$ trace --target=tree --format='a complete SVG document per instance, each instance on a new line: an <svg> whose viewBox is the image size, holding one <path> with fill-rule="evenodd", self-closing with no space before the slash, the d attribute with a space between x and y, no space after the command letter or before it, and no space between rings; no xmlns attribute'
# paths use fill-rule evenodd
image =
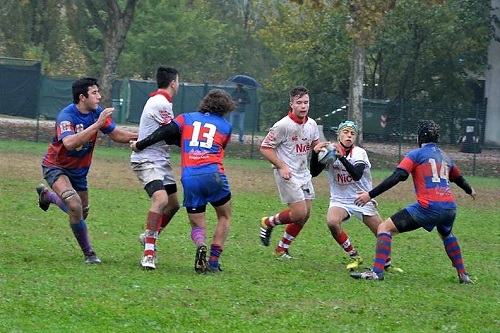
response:
<svg viewBox="0 0 500 333"><path fill-rule="evenodd" d="M157 1L146 0L138 3L138 11L127 37L127 47L120 62L120 75L145 79L151 79L158 65L170 65L180 69L183 80L194 82L220 82L222 77L228 78L233 68L231 60L234 45L230 39L232 28L226 23L212 17L206 1L198 0L171 0L158 4ZM150 22L146 26L144 22Z"/></svg>
<svg viewBox="0 0 500 333"><path fill-rule="evenodd" d="M44 0L36 1L32 0L26 1L3 0L0 24L0 46L3 55L10 57L25 58L42 60L43 70L46 74L50 74L52 65L56 63L64 50L62 40L65 31L63 22L60 13L62 6L62 0Z"/></svg>
<svg viewBox="0 0 500 333"><path fill-rule="evenodd" d="M345 26L345 13L331 6L325 7L321 10L314 3L306 2L299 4L288 1L263 1L260 14L263 26L257 33L259 37L269 49L275 59L271 74L265 83L262 96L265 101L263 117L268 117L264 121L269 124L282 117L283 113L276 112L283 109L286 113L288 90L297 85L305 85L311 92L311 102L310 117L318 118L345 104L345 100L348 93L349 81L349 57L350 53L349 40Z"/></svg>
<svg viewBox="0 0 500 333"><path fill-rule="evenodd" d="M381 28L384 17L388 11L394 8L396 0L349 0L348 6L349 10L349 34L353 41L351 63L349 98L349 118L354 119L359 127L358 143L362 146L363 140L363 92L365 72L366 48L374 43L377 29Z"/></svg>
<svg viewBox="0 0 500 333"><path fill-rule="evenodd" d="M88 59L93 59L95 56L92 51L93 46L102 52L102 69L98 71L100 78L100 89L103 96L101 104L111 106L111 98L112 84L116 77L118 65L118 61L125 46L125 39L134 16L136 4L137 0L127 0L123 10L123 12L117 0L96 1L88 0L67 0L67 13L79 13L69 20L71 31L77 41L81 39L88 42L82 45ZM91 37L85 37L86 33ZM100 40L104 44L99 44Z"/></svg>

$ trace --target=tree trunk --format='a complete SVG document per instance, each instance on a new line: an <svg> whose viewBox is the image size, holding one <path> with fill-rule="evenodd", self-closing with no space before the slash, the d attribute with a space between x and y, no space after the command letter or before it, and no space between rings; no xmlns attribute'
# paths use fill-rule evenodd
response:
<svg viewBox="0 0 500 333"><path fill-rule="evenodd" d="M99 28L105 39L102 77L100 79L100 90L102 97L100 104L104 107L112 107L112 86L115 79L120 55L123 50L126 36L135 12L135 7L137 0L127 0L126 8L122 13L116 0L108 0L105 2L107 18L106 21L97 15L93 15L94 21ZM96 8L86 2L92 14L92 9Z"/></svg>
<svg viewBox="0 0 500 333"><path fill-rule="evenodd" d="M348 115L349 119L354 120L357 124L359 129L358 132L358 145L363 145L363 103L362 105L363 97L364 71L366 48L355 42L352 53L350 76L349 101L349 108Z"/></svg>

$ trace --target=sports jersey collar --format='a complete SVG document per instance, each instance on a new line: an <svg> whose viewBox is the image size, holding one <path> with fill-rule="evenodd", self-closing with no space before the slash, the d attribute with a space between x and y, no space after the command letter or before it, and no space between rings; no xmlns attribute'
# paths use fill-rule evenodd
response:
<svg viewBox="0 0 500 333"><path fill-rule="evenodd" d="M152 97L158 95L163 95L171 104L172 102L172 97L166 92L162 90L158 90L151 93L150 92L150 97Z"/></svg>
<svg viewBox="0 0 500 333"><path fill-rule="evenodd" d="M354 144L350 147L348 155L352 158L353 152L355 145Z"/></svg>
<svg viewBox="0 0 500 333"><path fill-rule="evenodd" d="M302 119L293 114L292 110L289 110L288 115L292 120L298 124L305 124L308 120L308 116Z"/></svg>

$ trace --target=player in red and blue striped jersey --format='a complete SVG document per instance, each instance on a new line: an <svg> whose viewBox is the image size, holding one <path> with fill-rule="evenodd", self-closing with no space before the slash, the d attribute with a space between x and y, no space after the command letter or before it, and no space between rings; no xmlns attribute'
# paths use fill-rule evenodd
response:
<svg viewBox="0 0 500 333"><path fill-rule="evenodd" d="M229 184L223 164L224 150L230 140L232 129L231 125L223 116L234 110L236 106L230 95L224 91L215 89L209 92L203 99L197 112L186 113L178 115L172 122L156 130L146 138L136 142L131 142L131 148L136 152L162 140L169 144L177 143L181 148L181 179L184 194L183 205L186 209L192 227L191 238L196 246L195 265L195 272L200 273L210 272L215 273L221 271L219 259L227 240L231 217L231 193ZM206 233L207 223L205 213L208 202L213 206L217 214L218 222L214 232L208 262L207 260Z"/></svg>
<svg viewBox="0 0 500 333"><path fill-rule="evenodd" d="M109 136L113 141L125 143L137 138L137 134L118 128L111 118L114 108L102 108L99 104L101 97L98 88L98 81L94 78L83 78L74 81L72 85L73 103L61 110L56 120L55 134L42 161L43 176L53 191L41 184L36 189L39 196L39 207L46 212L52 202L68 214L71 228L84 254L86 263L101 263L100 259L96 255L90 243L86 223L89 207L87 176L92 160L93 153L99 131Z"/></svg>
<svg viewBox="0 0 500 333"><path fill-rule="evenodd" d="M377 196L388 190L401 181L405 181L411 173L413 180L417 202L396 213L385 221L378 227L375 258L372 270L360 273L351 273L351 277L358 279L384 280L384 267L385 259L391 254L392 236L401 233L423 228L429 232L436 228L442 240L446 252L457 272L460 283L473 283L465 269L460 247L457 240L452 231L456 215L456 203L450 187L450 181L455 183L475 200L476 193L461 174L458 167L437 145L439 137L439 127L433 120L424 120L419 123L417 134L417 140L420 148L413 150L406 155L392 174L370 192L362 191L355 201L357 205L362 206Z"/></svg>

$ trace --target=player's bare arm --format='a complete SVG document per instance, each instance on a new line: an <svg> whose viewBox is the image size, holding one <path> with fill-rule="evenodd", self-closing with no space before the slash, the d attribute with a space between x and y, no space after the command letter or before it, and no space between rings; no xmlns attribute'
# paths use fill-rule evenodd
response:
<svg viewBox="0 0 500 333"><path fill-rule="evenodd" d="M97 133L104 124L108 116L112 114L114 110L113 108L105 108L101 113L97 121L93 124L82 131L65 137L62 142L67 150L73 150L81 146L91 140L93 136L97 134Z"/></svg>
<svg viewBox="0 0 500 333"><path fill-rule="evenodd" d="M277 155L274 149L270 148L261 148L260 150L263 156L277 168L282 178L288 180L291 178L291 172L289 168Z"/></svg>
<svg viewBox="0 0 500 333"><path fill-rule="evenodd" d="M116 127L115 128L112 132L111 131L108 135L113 141L121 143L128 143L132 140L137 140L138 136L138 133L124 130L120 128Z"/></svg>

